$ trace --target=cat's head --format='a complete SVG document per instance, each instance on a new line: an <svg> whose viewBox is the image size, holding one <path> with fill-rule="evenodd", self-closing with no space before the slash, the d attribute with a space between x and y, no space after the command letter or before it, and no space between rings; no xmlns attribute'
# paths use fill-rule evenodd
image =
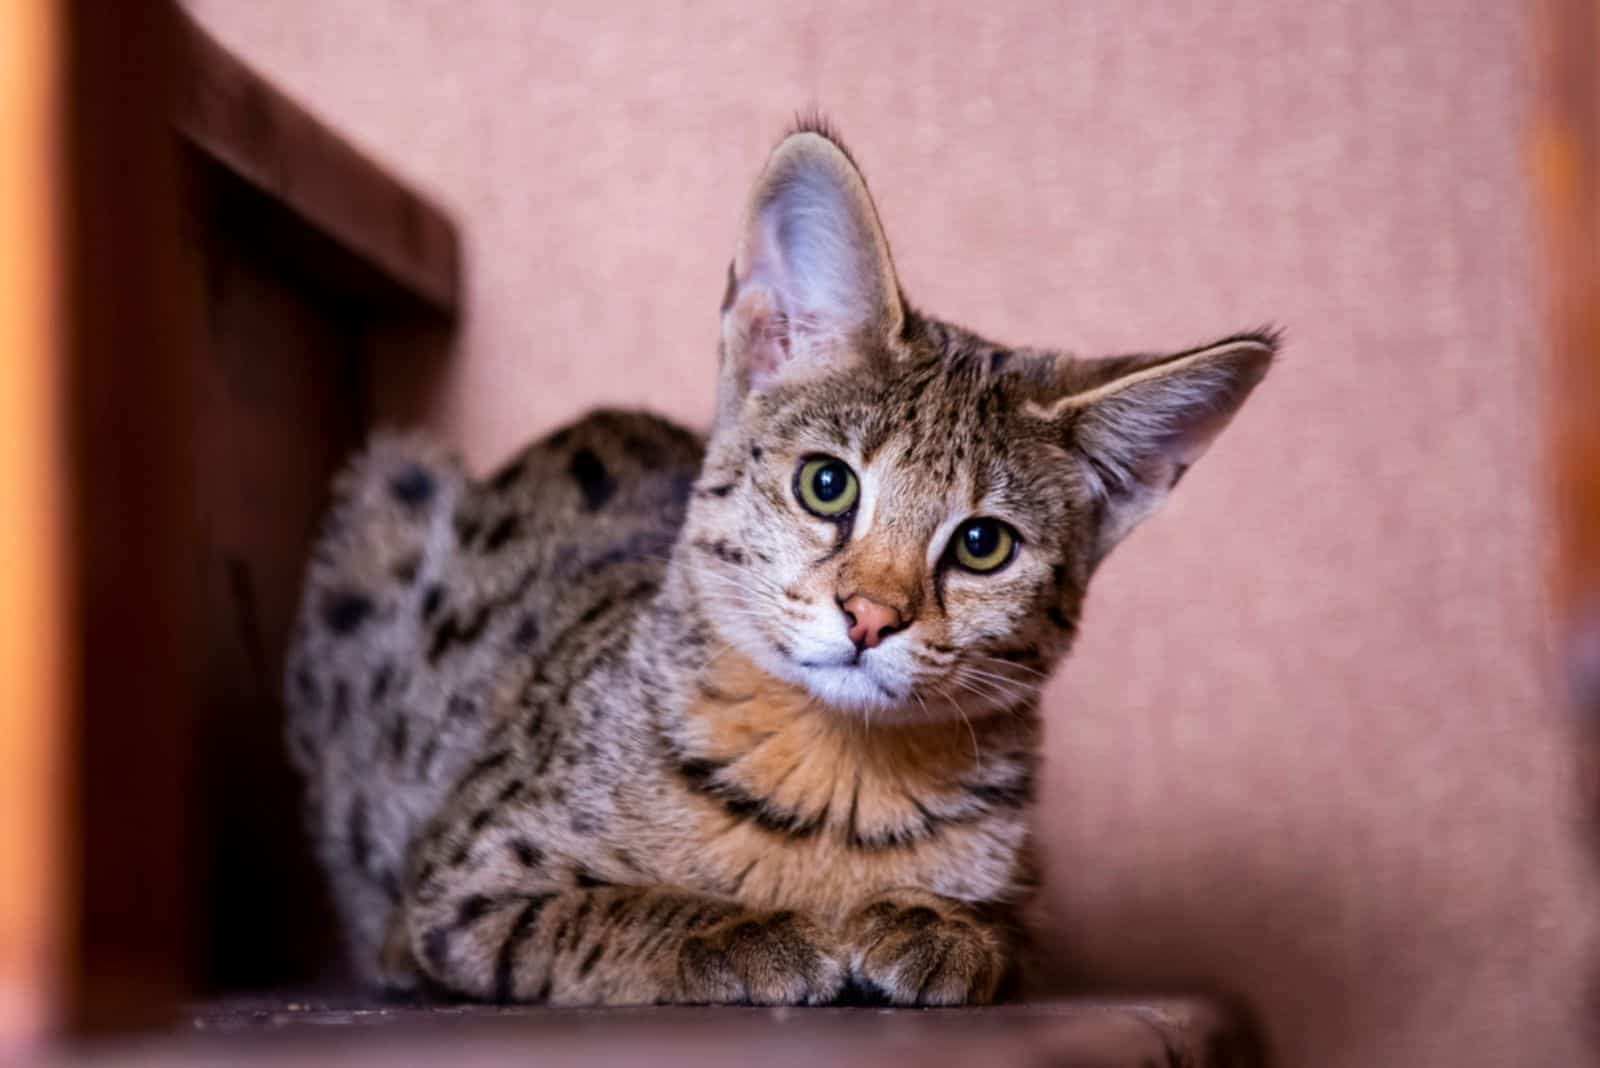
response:
<svg viewBox="0 0 1600 1068"><path fill-rule="evenodd" d="M777 677L803 686L828 705L885 719L939 718L1011 707L1033 695L1071 643L1089 575L1114 545L1155 508L1221 430L1269 368L1276 340L1268 334L1240 335L1185 353L1085 361L1049 352L1005 348L913 311L901 293L884 233L862 175L835 137L810 125L784 139L771 157L747 208L725 295L716 422L679 551L710 622L722 640Z"/></svg>

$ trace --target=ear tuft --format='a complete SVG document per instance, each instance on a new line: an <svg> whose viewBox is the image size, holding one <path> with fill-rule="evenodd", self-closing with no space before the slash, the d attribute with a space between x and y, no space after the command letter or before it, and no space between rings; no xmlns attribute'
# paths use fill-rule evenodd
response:
<svg viewBox="0 0 1600 1068"><path fill-rule="evenodd" d="M851 165L859 173L861 169L837 128L828 118L818 110L796 112L793 124L785 134L784 139L802 134L813 134L829 142Z"/></svg>

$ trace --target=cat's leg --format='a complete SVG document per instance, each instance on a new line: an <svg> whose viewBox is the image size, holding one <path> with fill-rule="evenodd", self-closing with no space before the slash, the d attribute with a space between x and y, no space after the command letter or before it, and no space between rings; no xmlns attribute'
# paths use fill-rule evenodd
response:
<svg viewBox="0 0 1600 1068"><path fill-rule="evenodd" d="M717 1003L810 1004L831 1001L843 986L847 964L841 941L814 923L794 912L755 912L726 901L665 888L619 886L579 887L567 886L486 893L466 887L428 901L409 902L407 911L412 953L426 975L443 987L475 999L563 1004Z"/></svg>
<svg viewBox="0 0 1600 1068"><path fill-rule="evenodd" d="M843 934L849 948L852 982L869 993L897 1005L945 1005L984 1004L992 1001L1007 968L1006 934L999 926L981 918L967 905L920 890L906 888L881 895L855 909L844 923Z"/></svg>

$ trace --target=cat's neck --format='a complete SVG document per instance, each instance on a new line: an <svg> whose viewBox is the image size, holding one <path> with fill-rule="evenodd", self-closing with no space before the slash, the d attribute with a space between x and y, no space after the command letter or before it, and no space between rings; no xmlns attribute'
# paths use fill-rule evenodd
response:
<svg viewBox="0 0 1600 1068"><path fill-rule="evenodd" d="M758 812L766 821L805 835L831 825L859 842L892 841L939 817L935 813L965 810L973 795L995 790L1030 790L1038 721L1030 714L996 715L970 722L962 719L876 725L864 713L828 707L802 687L770 675L737 651L727 650L709 659L699 670L674 731L682 768L694 785Z"/></svg>

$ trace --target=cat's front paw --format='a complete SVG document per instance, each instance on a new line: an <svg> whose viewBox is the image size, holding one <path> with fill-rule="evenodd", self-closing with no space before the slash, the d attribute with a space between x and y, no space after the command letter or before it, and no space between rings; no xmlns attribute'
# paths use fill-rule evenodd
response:
<svg viewBox="0 0 1600 1068"><path fill-rule="evenodd" d="M854 912L845 925L845 936L851 948L851 984L863 997L896 1005L939 1006L991 1003L1005 968L1005 952L1000 938L959 906L938 901L930 895L918 895L907 900L880 899Z"/></svg>
<svg viewBox="0 0 1600 1068"><path fill-rule="evenodd" d="M845 984L848 958L841 940L796 912L785 911L764 915L743 915L687 940L680 948L678 968L684 1001L709 1003L818 1004L834 1000Z"/></svg>

